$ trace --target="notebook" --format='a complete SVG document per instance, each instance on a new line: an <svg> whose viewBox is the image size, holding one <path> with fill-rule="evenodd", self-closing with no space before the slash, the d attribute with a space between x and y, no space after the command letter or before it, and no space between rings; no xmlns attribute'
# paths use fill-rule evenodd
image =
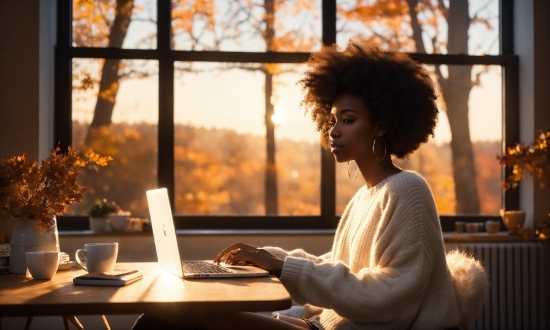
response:
<svg viewBox="0 0 550 330"><path fill-rule="evenodd" d="M87 273L83 275L73 278L73 284L86 285L109 286L124 286L128 284L132 283L143 278L145 271L135 270L116 269L112 272L105 273L101 272L95 273Z"/></svg>
<svg viewBox="0 0 550 330"><path fill-rule="evenodd" d="M180 256L178 243L168 196L167 188L159 188L161 189L149 190L146 193L149 209L154 240L158 261L161 267L167 271L179 277L186 278L207 278L230 277L253 277L268 276L268 272L260 268L252 266L240 266L218 265L211 261L182 261ZM216 268L216 270L211 269L204 271L196 270L201 266L205 266L211 268Z"/></svg>

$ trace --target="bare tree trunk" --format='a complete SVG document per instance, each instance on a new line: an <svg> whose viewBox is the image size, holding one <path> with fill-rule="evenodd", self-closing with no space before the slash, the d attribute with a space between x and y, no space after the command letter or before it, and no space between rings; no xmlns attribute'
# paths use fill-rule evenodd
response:
<svg viewBox="0 0 550 330"><path fill-rule="evenodd" d="M275 126L272 120L272 117L274 113L274 108L271 102L272 88L272 83L273 77L271 73L266 72L265 81L265 114L266 136L266 158L265 181L265 208L266 214L274 215L278 214L278 202L277 179L277 171L275 157Z"/></svg>
<svg viewBox="0 0 550 330"><path fill-rule="evenodd" d="M86 144L90 144L94 138L94 132L101 127L110 125L112 121L112 115L119 87L119 78L118 71L121 60L117 59L106 59L103 66L97 101L94 111L94 116L89 128L86 138ZM134 5L134 0L117 0L116 5L115 18L109 36L109 47L121 48L129 26Z"/></svg>
<svg viewBox="0 0 550 330"><path fill-rule="evenodd" d="M413 40L415 41L416 49L417 53L426 53L424 44L422 38L422 30L416 15L416 7L419 0L407 0L409 14L411 22L411 27L413 31Z"/></svg>
<svg viewBox="0 0 550 330"><path fill-rule="evenodd" d="M456 214L475 214L480 212L479 196L476 183L476 173L472 145L469 128L469 108L468 104L470 92L472 87L471 76L472 66L456 65L451 65L447 67L449 73L446 79L439 73L438 80L446 104L452 138L451 145L456 204L455 210ZM468 1L461 1L451 0L446 16L448 23L448 52L454 54L468 54L468 31L470 23ZM421 52L424 48L419 24L417 18L413 18L418 0L407 0L411 17L413 36L417 46L417 51Z"/></svg>
<svg viewBox="0 0 550 330"><path fill-rule="evenodd" d="M448 67L448 77L445 81L440 75L439 81L446 104L452 138L451 143L453 170L455 186L456 205L455 212L459 214L476 214L480 212L480 204L476 181L476 174L473 151L469 128L469 108L468 104L472 83L471 79L472 65L453 65ZM448 52L455 54L468 54L469 5L467 1L450 1L448 13Z"/></svg>
<svg viewBox="0 0 550 330"><path fill-rule="evenodd" d="M271 98L273 91L273 76L267 67L265 72L265 115L266 137L266 156L265 179L265 214L274 215L278 214L277 170L275 156L275 126L272 120L274 112L274 108L271 102ZM265 0L264 4L265 10L265 30L263 36L266 44L267 51L274 50L273 41L275 33L274 28L274 0Z"/></svg>

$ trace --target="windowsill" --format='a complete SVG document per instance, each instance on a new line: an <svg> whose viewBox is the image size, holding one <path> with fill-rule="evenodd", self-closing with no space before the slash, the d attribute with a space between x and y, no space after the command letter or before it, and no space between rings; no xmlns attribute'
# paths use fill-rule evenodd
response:
<svg viewBox="0 0 550 330"><path fill-rule="evenodd" d="M202 230L198 229L189 229L187 230L176 230L177 235L206 235L210 236L223 235L236 235L234 236L253 235L259 236L266 235L329 235L334 236L335 230L331 229L285 229L267 230L257 229L245 230L241 229L237 230L221 229L206 229ZM59 232L59 236L138 236L152 236L152 231L117 232L105 232L97 233L90 230L64 230Z"/></svg>
<svg viewBox="0 0 550 330"><path fill-rule="evenodd" d="M193 229L191 230L177 230L177 236L197 236L201 235L206 236L296 236L333 236L335 231L330 229L292 230L227 230L223 229L217 230L212 229L202 230ZM477 233L465 233L443 232L444 243L466 243L515 242L532 242L536 239L526 239L520 236L507 234L509 232L502 231L496 234L489 234L485 232ZM97 236L123 237L134 236L152 236L152 231L116 232L108 232L96 233L89 230L78 230L68 231L59 231L59 236L72 237L76 237L80 236L84 237Z"/></svg>
<svg viewBox="0 0 550 330"><path fill-rule="evenodd" d="M443 234L445 243L482 243L499 242L503 243L508 242L532 242L537 241L533 238L526 239L521 236L517 235L512 235L505 231L502 231L495 234L490 234L485 232L475 233L455 233L455 232Z"/></svg>

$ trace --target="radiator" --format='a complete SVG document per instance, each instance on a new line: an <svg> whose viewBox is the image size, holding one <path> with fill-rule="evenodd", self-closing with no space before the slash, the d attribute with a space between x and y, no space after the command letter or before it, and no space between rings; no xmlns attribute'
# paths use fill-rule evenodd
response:
<svg viewBox="0 0 550 330"><path fill-rule="evenodd" d="M474 256L483 263L489 277L490 287L488 297L471 329L516 329L520 330L535 329L550 329L550 301L549 297L550 279L549 263L550 245L533 242L519 242L517 243L471 243L447 244L447 250L458 248Z"/></svg>

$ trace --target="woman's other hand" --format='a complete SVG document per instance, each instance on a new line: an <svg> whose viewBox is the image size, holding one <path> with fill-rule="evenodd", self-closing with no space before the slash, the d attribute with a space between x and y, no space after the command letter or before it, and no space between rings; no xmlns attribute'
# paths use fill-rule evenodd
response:
<svg viewBox="0 0 550 330"><path fill-rule="evenodd" d="M255 246L242 243L236 243L223 250L213 261L217 263L224 263L228 265L235 265L239 263L250 263L271 273L279 277L282 271L284 261L281 259L266 251L261 248Z"/></svg>

